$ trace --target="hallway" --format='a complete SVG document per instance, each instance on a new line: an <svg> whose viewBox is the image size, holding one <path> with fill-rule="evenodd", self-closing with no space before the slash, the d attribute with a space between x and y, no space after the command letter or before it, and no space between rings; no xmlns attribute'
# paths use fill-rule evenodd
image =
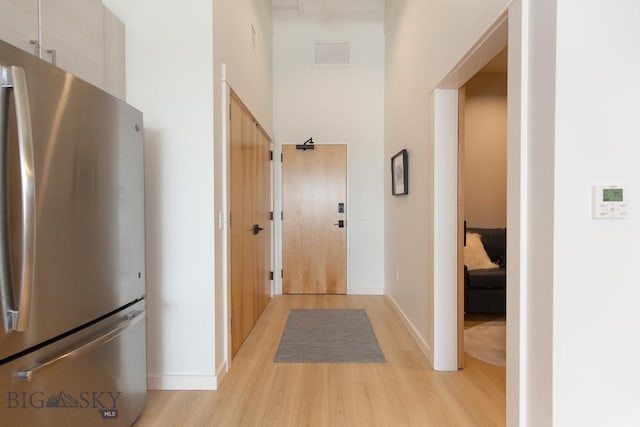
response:
<svg viewBox="0 0 640 427"><path fill-rule="evenodd" d="M217 391L150 391L146 410L135 427L184 425L205 426L340 426L505 426L505 369L486 364L467 356L465 370L458 372L435 372L386 298L382 296L277 296L272 299L233 361L233 366ZM387 362L383 364L276 364L272 363L290 308L365 308Z"/></svg>

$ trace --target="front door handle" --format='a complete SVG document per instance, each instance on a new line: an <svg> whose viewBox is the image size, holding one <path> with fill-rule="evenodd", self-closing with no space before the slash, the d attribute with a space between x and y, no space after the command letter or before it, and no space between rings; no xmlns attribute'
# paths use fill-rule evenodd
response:
<svg viewBox="0 0 640 427"><path fill-rule="evenodd" d="M256 235L260 233L260 231L263 231L264 229L265 228L261 228L258 224L254 224L253 227L253 234Z"/></svg>
<svg viewBox="0 0 640 427"><path fill-rule="evenodd" d="M334 225L339 227L340 228L344 228L345 226L345 221L343 220L338 220L338 223L334 224Z"/></svg>

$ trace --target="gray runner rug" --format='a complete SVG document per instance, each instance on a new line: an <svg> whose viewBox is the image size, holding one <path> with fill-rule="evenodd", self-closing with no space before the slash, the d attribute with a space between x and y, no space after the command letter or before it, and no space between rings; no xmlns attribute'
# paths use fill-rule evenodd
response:
<svg viewBox="0 0 640 427"><path fill-rule="evenodd" d="M364 309L291 309L274 361L278 363L385 363L385 360L368 317Z"/></svg>

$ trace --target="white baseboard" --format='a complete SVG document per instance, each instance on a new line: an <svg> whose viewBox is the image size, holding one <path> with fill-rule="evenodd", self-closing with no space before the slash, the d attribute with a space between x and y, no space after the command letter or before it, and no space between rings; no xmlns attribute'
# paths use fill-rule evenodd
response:
<svg viewBox="0 0 640 427"><path fill-rule="evenodd" d="M384 295L384 288L357 288L353 289L348 289L347 294L350 295Z"/></svg>
<svg viewBox="0 0 640 427"><path fill-rule="evenodd" d="M384 295L384 288L357 288L353 289L347 288L347 295ZM278 296L283 295L281 287L275 287L273 296Z"/></svg>
<svg viewBox="0 0 640 427"><path fill-rule="evenodd" d="M153 390L217 390L219 382L217 376L211 375L171 375L153 376L149 375L147 381L148 389Z"/></svg>
<svg viewBox="0 0 640 427"><path fill-rule="evenodd" d="M385 296L388 300L407 328L417 344L421 350L425 355L433 367L433 356L431 348L426 341L422 338L413 324L408 318L404 312L391 295L385 294Z"/></svg>
<svg viewBox="0 0 640 427"><path fill-rule="evenodd" d="M224 362L219 368L216 373L216 378L217 384L216 390L221 385L222 381L228 372L228 367L227 362Z"/></svg>

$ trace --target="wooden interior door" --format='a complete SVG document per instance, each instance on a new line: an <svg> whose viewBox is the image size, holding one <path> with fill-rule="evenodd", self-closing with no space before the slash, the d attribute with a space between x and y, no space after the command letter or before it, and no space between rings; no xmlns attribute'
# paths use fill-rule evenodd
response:
<svg viewBox="0 0 640 427"><path fill-rule="evenodd" d="M254 223L261 229L258 234L254 236L256 253L257 281L255 292L256 296L255 319L256 321L271 298L272 292L272 259L271 255L272 241L272 156L270 140L261 127L256 124L255 129L256 171L256 202Z"/></svg>
<svg viewBox="0 0 640 427"><path fill-rule="evenodd" d="M314 150L299 150L293 145L283 145L282 192L283 218L283 294L346 294L346 145L316 145Z"/></svg>
<svg viewBox="0 0 640 427"><path fill-rule="evenodd" d="M231 343L232 356L236 353L252 329L271 296L271 221L269 213L271 205L271 177L270 140L238 98L232 94L230 109L230 211L229 218L230 240Z"/></svg>

